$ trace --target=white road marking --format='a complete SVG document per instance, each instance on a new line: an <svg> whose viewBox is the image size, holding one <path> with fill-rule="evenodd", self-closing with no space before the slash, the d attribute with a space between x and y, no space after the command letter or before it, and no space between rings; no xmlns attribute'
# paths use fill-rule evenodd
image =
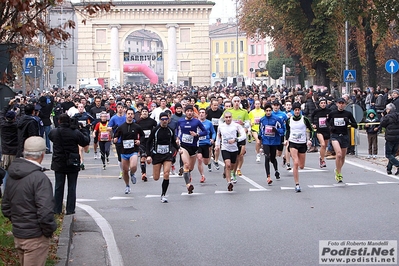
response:
<svg viewBox="0 0 399 266"><path fill-rule="evenodd" d="M246 175L242 175L237 177L238 178L240 178L251 184L253 186L257 188L257 189L261 189L265 190L265 188L254 181L248 177L244 176ZM220 165L224 167L225 166L224 162L218 161Z"/></svg>
<svg viewBox="0 0 399 266"><path fill-rule="evenodd" d="M255 192L268 191L272 191L269 189L256 189L250 188L249 191L251 192Z"/></svg>
<svg viewBox="0 0 399 266"><path fill-rule="evenodd" d="M334 185L308 185L309 188L327 188L336 187Z"/></svg>
<svg viewBox="0 0 399 266"><path fill-rule="evenodd" d="M237 193L234 191L221 191L217 190L216 189L215 194L226 194Z"/></svg>
<svg viewBox="0 0 399 266"><path fill-rule="evenodd" d="M296 188L294 187L281 187L281 190L293 190Z"/></svg>
<svg viewBox="0 0 399 266"><path fill-rule="evenodd" d="M398 184L399 182L391 181L377 181L378 184Z"/></svg>
<svg viewBox="0 0 399 266"><path fill-rule="evenodd" d="M129 199L133 199L133 197L112 197L109 199L114 200L118 200Z"/></svg>
<svg viewBox="0 0 399 266"><path fill-rule="evenodd" d="M363 165L352 161L347 160L344 162L352 165L363 169L366 170L372 171L382 175L390 177L394 179L399 180L399 177L394 175L389 175L385 172L378 170L377 170L374 168Z"/></svg>
<svg viewBox="0 0 399 266"><path fill-rule="evenodd" d="M111 225L108 222L108 221L95 210L90 206L78 203L76 203L77 207L78 207L86 211L94 220L100 228L102 232L104 238L107 244L107 249L109 257L109 265L114 266L123 266L123 260L120 251L117 246L116 242Z"/></svg>
<svg viewBox="0 0 399 266"><path fill-rule="evenodd" d="M98 200L92 199L76 199L77 202L91 202L96 201Z"/></svg>
<svg viewBox="0 0 399 266"><path fill-rule="evenodd" d="M191 194L188 194L188 192L184 192L180 194L183 195L202 195L205 193L195 193L195 192Z"/></svg>

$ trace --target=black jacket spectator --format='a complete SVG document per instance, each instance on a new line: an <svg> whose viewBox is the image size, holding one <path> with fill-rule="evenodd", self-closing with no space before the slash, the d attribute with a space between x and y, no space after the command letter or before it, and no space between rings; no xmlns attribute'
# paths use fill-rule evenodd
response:
<svg viewBox="0 0 399 266"><path fill-rule="evenodd" d="M67 160L67 156L71 153L79 153L78 145L83 147L89 145L90 138L87 131L80 131L79 129L71 128L70 123L61 123L59 127L51 130L49 136L50 139L53 143L53 151L51 167L52 170L59 172L67 173L72 172L77 172L80 170L80 166L67 166L66 162Z"/></svg>
<svg viewBox="0 0 399 266"><path fill-rule="evenodd" d="M385 134L385 140L391 142L399 142L399 115L398 113L394 111L390 111L388 114L382 117L380 125L380 130L383 126L386 129Z"/></svg>
<svg viewBox="0 0 399 266"><path fill-rule="evenodd" d="M22 116L18 122L18 150L16 155L17 157L21 157L25 140L30 137L33 136L39 136L39 125L37 121L32 117L34 110L34 105L30 104L29 104L25 106L25 112L26 114Z"/></svg>

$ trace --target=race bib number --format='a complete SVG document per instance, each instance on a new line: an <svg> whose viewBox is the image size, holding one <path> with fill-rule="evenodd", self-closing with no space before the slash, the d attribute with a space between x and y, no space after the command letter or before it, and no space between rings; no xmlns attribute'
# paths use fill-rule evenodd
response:
<svg viewBox="0 0 399 266"><path fill-rule="evenodd" d="M217 126L218 126L219 122L219 119L215 118L212 118L212 125Z"/></svg>
<svg viewBox="0 0 399 266"><path fill-rule="evenodd" d="M205 140L206 138L206 136L203 136L199 137L199 140Z"/></svg>
<svg viewBox="0 0 399 266"><path fill-rule="evenodd" d="M77 121L82 124L83 127L86 127L87 123L87 121L85 120L81 120L83 121Z"/></svg>
<svg viewBox="0 0 399 266"><path fill-rule="evenodd" d="M134 140L123 140L123 148L125 149L129 149L134 148Z"/></svg>
<svg viewBox="0 0 399 266"><path fill-rule="evenodd" d="M96 115L96 119L100 119L101 113L97 113Z"/></svg>
<svg viewBox="0 0 399 266"><path fill-rule="evenodd" d="M334 126L345 126L345 122L344 118L334 118Z"/></svg>
<svg viewBox="0 0 399 266"><path fill-rule="evenodd" d="M182 138L182 142L185 143L192 144L193 142L194 137L189 134L184 134L183 132Z"/></svg>
<svg viewBox="0 0 399 266"><path fill-rule="evenodd" d="M300 133L293 133L292 136L294 141L301 141L304 136L304 134Z"/></svg>
<svg viewBox="0 0 399 266"><path fill-rule="evenodd" d="M325 117L320 117L319 120L319 128L326 128L327 126L327 118Z"/></svg>
<svg viewBox="0 0 399 266"><path fill-rule="evenodd" d="M145 137L146 138L148 138L150 136L151 132L151 130L143 130Z"/></svg>
<svg viewBox="0 0 399 266"><path fill-rule="evenodd" d="M156 153L157 152L159 154L164 154L169 153L169 145L157 145Z"/></svg>
<svg viewBox="0 0 399 266"><path fill-rule="evenodd" d="M255 125L256 124L259 124L260 122L260 118L258 117L257 116L254 120Z"/></svg>
<svg viewBox="0 0 399 266"><path fill-rule="evenodd" d="M103 141L109 141L109 133L107 132L101 132L100 135L100 140Z"/></svg>
<svg viewBox="0 0 399 266"><path fill-rule="evenodd" d="M273 127L271 126L266 126L264 131L264 135L269 137L273 137L275 136L275 132L273 131Z"/></svg>

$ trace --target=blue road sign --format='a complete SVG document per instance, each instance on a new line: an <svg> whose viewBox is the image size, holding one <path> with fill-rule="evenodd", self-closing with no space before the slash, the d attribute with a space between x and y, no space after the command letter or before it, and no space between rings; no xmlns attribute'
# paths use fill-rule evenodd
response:
<svg viewBox="0 0 399 266"><path fill-rule="evenodd" d="M36 66L36 58L25 58L25 74L30 74L30 68L34 66Z"/></svg>
<svg viewBox="0 0 399 266"><path fill-rule="evenodd" d="M390 74L396 74L394 73L398 72L399 68L399 64L396 60L392 59L391 59L386 62L385 67L386 71Z"/></svg>
<svg viewBox="0 0 399 266"><path fill-rule="evenodd" d="M212 76L214 79L216 77L216 73L212 73L211 77Z"/></svg>
<svg viewBox="0 0 399 266"><path fill-rule="evenodd" d="M344 82L356 82L356 70L344 70Z"/></svg>

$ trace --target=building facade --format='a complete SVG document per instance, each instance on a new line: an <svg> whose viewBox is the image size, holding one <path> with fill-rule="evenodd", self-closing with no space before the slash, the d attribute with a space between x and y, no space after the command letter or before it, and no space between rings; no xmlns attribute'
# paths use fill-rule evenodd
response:
<svg viewBox="0 0 399 266"><path fill-rule="evenodd" d="M77 55L78 59L77 72L77 81L81 78L104 78L108 86L112 87L121 85L124 80L123 72L124 64L125 41L133 32L145 29L157 34L162 41L163 52L162 57L164 69L164 83L195 85L203 85L210 84L210 62L209 15L215 3L204 1L164 1L150 2L132 1L114 3L115 5L110 12L106 12L87 17L77 11L78 33L78 46ZM83 7L83 3L74 4L78 9ZM86 24L82 23L82 19L86 19Z"/></svg>

